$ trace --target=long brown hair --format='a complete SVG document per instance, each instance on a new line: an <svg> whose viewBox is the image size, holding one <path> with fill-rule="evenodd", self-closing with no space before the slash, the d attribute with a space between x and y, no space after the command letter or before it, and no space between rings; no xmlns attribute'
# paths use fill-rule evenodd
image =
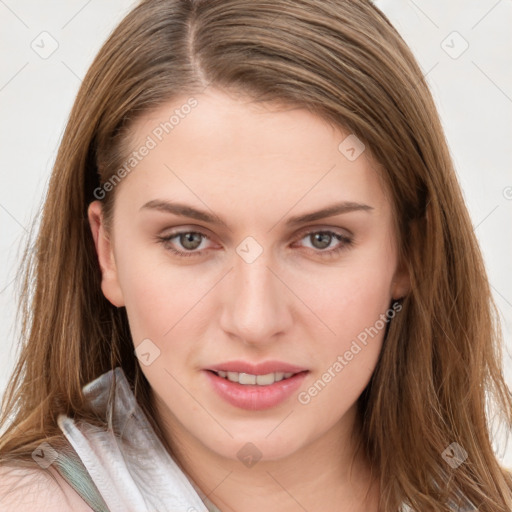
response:
<svg viewBox="0 0 512 512"><path fill-rule="evenodd" d="M507 429L512 429L512 396L504 381L501 366L501 332L484 265L459 186L432 96L412 53L383 13L369 1L315 0L146 0L129 13L104 44L84 79L73 108L56 159L36 241L25 253L21 300L21 352L4 399L1 423L6 430L0 439L0 462L31 460L32 451L44 440L56 448L66 445L55 419L62 412L93 423L97 421L84 403L81 386L116 366L122 367L143 410L151 421L155 415L149 398L149 386L137 362L124 308L115 308L100 292L101 275L87 217L87 207L125 162L130 125L141 115L181 94L197 95L208 86L248 94L256 101L289 104L306 108L358 137L381 165L394 211L401 259L410 271L411 291L402 301L402 311L390 324L375 373L359 400L364 449L380 477L382 511L396 511L404 500L417 511L449 511L448 501L464 494L481 512L511 511L512 476L500 465L493 450L487 410L489 403ZM455 442L467 452L467 459L453 470L442 455ZM115 188L103 196L107 218L112 212ZM159 436L163 437L156 422L152 422Z"/></svg>

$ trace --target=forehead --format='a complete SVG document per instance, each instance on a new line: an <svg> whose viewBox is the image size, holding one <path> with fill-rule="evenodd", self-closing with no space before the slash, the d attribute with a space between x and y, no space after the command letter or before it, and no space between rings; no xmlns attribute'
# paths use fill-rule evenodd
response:
<svg viewBox="0 0 512 512"><path fill-rule="evenodd" d="M127 182L132 182L140 194L146 191L145 198L163 192L166 187L176 195L178 189L192 197L194 192L202 197L244 197L248 204L256 205L278 200L289 208L297 201L361 201L370 199L378 203L385 199L378 168L370 154L349 131L336 127L304 108L271 104L256 103L249 98L231 96L209 87L203 94L192 96L180 96L141 117L130 129L130 152L136 152L144 146L151 147L137 163Z"/></svg>

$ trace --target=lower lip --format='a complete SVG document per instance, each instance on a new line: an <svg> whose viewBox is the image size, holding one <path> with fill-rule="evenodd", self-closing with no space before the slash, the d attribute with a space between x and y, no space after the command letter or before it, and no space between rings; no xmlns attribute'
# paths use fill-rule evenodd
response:
<svg viewBox="0 0 512 512"><path fill-rule="evenodd" d="M275 406L283 402L291 396L301 385L308 371L301 372L296 374L291 377L272 384L263 386L257 385L244 385L230 381L217 375L211 371L205 371L206 375L214 390L224 399L233 406L243 409L250 410L264 410Z"/></svg>

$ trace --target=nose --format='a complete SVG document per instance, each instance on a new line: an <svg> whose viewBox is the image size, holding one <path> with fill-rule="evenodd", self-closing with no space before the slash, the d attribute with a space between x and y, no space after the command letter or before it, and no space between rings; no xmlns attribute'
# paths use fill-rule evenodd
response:
<svg viewBox="0 0 512 512"><path fill-rule="evenodd" d="M223 330L233 338L241 341L248 345L264 345L275 342L278 337L284 335L289 329L292 324L292 314L291 310L293 295L284 283L269 253L263 251L254 261L246 260L235 252L233 260L233 269L223 281L221 293L224 298L220 323Z"/></svg>

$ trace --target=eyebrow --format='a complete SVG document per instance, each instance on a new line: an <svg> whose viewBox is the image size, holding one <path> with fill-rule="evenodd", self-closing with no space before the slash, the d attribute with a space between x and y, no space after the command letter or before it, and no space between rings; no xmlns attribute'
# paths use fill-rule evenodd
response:
<svg viewBox="0 0 512 512"><path fill-rule="evenodd" d="M143 205L140 210L146 209L162 211L180 216L187 217L228 228L227 223L221 218L215 214L207 212L179 202L171 202L166 200L156 199L148 202ZM340 214L358 211L364 211L369 212L375 208L368 205L350 201L343 201L345 202L336 203L316 211L291 217L284 223L288 226L294 226L302 223L309 222Z"/></svg>

